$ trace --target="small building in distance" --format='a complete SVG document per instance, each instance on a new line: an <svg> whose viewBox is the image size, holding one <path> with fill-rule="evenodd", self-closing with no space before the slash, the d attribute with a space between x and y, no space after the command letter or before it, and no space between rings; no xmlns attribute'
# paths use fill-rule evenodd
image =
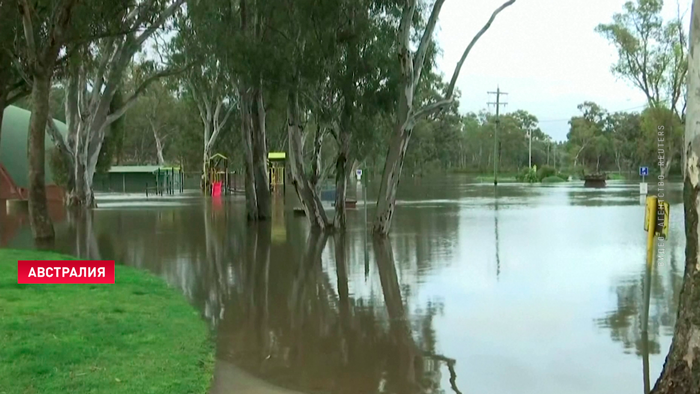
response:
<svg viewBox="0 0 700 394"><path fill-rule="evenodd" d="M183 174L180 167L152 165L127 165L123 166L112 166L107 173L101 173L95 174L95 178L93 184L93 189L97 192L138 193L146 193L147 189L150 193L157 194L162 190L164 194L169 194L168 190L177 191L181 191L183 182Z"/></svg>
<svg viewBox="0 0 700 394"><path fill-rule="evenodd" d="M9 106L4 109L0 138L0 200L24 200L28 198L28 189L29 185L28 174L29 169L27 153L27 141L31 112L15 106ZM45 169L45 178L47 198L48 202L63 201L66 191L55 183L49 157L55 148L51 139L47 134L45 145L46 152ZM61 133L67 135L67 126L61 121L53 120Z"/></svg>

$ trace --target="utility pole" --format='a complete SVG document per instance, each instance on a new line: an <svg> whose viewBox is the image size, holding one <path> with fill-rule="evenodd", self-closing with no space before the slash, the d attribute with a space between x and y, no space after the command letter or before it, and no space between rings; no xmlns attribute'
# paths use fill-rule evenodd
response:
<svg viewBox="0 0 700 394"><path fill-rule="evenodd" d="M496 94L496 102L488 102L487 105L496 105L496 120L494 138L494 186L497 186L498 162L499 162L498 136L498 132L500 121L500 107L501 105L505 106L508 103L500 103L500 95L506 95L509 93L501 92L499 87L497 87L497 92L488 92L488 94Z"/></svg>
<svg viewBox="0 0 700 394"><path fill-rule="evenodd" d="M532 145L532 131L530 130L528 130L527 135L528 133L529 141L529 169L532 169L532 155L531 151Z"/></svg>

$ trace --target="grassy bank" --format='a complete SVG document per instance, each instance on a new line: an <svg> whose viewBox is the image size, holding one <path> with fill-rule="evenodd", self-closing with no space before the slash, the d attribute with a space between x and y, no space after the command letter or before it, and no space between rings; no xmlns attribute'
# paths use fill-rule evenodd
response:
<svg viewBox="0 0 700 394"><path fill-rule="evenodd" d="M117 265L115 285L17 285L17 259L40 260L72 259L65 256L43 252L0 249L0 394L29 393L122 393L205 394L209 385L213 370L213 349L205 322L178 292L168 287L164 281L145 272Z"/></svg>

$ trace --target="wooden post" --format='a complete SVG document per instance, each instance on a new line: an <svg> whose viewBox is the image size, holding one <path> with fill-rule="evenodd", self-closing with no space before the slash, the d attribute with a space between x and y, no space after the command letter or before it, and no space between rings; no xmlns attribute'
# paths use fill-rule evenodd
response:
<svg viewBox="0 0 700 394"><path fill-rule="evenodd" d="M123 193L126 193L125 188L125 173L122 173L123 183Z"/></svg>

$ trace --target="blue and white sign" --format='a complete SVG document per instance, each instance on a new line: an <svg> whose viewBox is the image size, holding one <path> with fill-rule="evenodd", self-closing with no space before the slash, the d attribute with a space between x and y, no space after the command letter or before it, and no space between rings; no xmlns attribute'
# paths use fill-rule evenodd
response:
<svg viewBox="0 0 700 394"><path fill-rule="evenodd" d="M362 169L357 169L356 172L356 177L358 181L360 181L362 176Z"/></svg>
<svg viewBox="0 0 700 394"><path fill-rule="evenodd" d="M642 176L648 176L649 174L649 168L645 166L639 168L639 175Z"/></svg>

